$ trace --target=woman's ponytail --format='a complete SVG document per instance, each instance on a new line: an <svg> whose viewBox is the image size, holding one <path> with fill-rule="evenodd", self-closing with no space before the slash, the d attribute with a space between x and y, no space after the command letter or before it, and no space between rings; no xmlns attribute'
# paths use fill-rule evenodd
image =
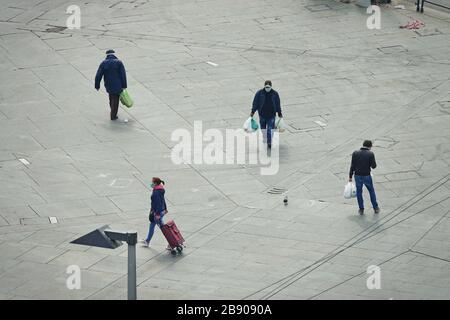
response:
<svg viewBox="0 0 450 320"><path fill-rule="evenodd" d="M165 185L165 182L159 178L157 177L153 177L152 180L155 184L155 185L159 185L161 184Z"/></svg>

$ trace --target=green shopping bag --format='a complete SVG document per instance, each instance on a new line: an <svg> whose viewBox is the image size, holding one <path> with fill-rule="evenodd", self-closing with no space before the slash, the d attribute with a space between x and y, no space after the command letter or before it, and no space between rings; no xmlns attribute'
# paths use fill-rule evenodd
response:
<svg viewBox="0 0 450 320"><path fill-rule="evenodd" d="M121 92L120 97L120 102L127 107L130 108L133 106L133 101L131 97L126 89L125 89Z"/></svg>
<svg viewBox="0 0 450 320"><path fill-rule="evenodd" d="M251 127L253 131L254 131L258 130L259 126L257 122L252 117L251 122Z"/></svg>
<svg viewBox="0 0 450 320"><path fill-rule="evenodd" d="M259 126L257 122L251 117L250 117L244 122L243 129L247 132L254 132L258 130Z"/></svg>

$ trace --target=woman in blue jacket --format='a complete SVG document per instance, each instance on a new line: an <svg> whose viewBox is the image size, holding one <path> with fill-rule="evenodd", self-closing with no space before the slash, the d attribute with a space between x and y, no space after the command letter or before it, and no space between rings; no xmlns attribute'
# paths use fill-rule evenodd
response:
<svg viewBox="0 0 450 320"><path fill-rule="evenodd" d="M149 218L150 222L149 232L147 238L143 240L144 246L148 247L153 236L155 227L157 224L160 228L163 224L164 226L163 218L167 211L167 206L165 201L165 197L164 182L159 178L153 177L151 186L153 189L151 197L151 206Z"/></svg>

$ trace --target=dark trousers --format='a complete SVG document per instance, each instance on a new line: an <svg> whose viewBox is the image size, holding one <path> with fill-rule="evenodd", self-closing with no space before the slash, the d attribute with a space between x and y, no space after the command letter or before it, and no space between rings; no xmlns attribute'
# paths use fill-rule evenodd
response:
<svg viewBox="0 0 450 320"><path fill-rule="evenodd" d="M109 94L109 100L111 112L110 113L111 120L115 120L117 117L118 110L119 106L119 95L115 94Z"/></svg>

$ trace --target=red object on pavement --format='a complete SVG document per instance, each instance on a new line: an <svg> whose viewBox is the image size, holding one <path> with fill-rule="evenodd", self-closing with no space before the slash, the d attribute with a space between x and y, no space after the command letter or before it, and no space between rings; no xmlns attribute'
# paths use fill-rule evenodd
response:
<svg viewBox="0 0 450 320"><path fill-rule="evenodd" d="M414 20L409 22L405 25L400 26L400 28L410 29L418 29L425 25L422 21L416 19Z"/></svg>
<svg viewBox="0 0 450 320"><path fill-rule="evenodd" d="M174 249L183 245L184 241L185 241L175 223L173 220L170 220L161 227L161 230L168 242L171 249Z"/></svg>

